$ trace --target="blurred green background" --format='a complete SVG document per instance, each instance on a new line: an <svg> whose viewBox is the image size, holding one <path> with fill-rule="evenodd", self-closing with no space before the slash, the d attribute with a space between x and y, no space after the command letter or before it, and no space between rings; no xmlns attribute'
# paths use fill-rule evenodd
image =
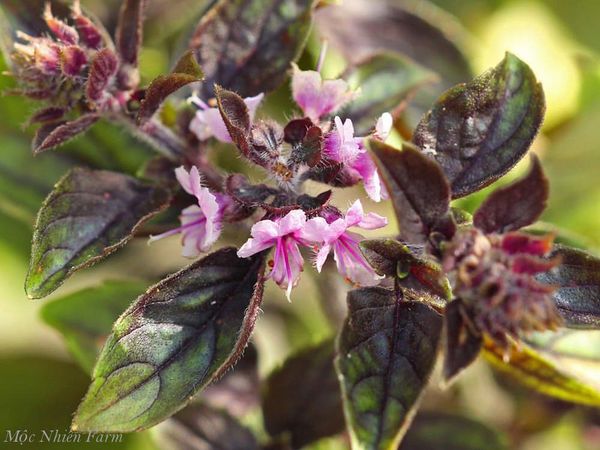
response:
<svg viewBox="0 0 600 450"><path fill-rule="evenodd" d="M151 151L119 130L103 124L96 127L85 137L53 153L32 159L29 145L32 130L21 126L34 106L16 97L0 97L0 324L0 447L13 448L19 445L4 443L6 429L26 429L34 433L42 429L68 430L70 418L87 387L88 377L74 362L59 334L39 319L39 307L55 298L107 279L153 280L184 265L176 239L162 241L149 248L141 238L93 269L80 272L48 300L29 301L22 290L35 211L55 181L73 164L95 165L134 173L142 162L152 155ZM543 220L565 229L578 241L594 251L600 247L600 30L597 23L600 13L599 0L537 0L433 0L438 7L454 15L464 29L464 48L475 74L497 63L508 49L530 64L545 88L548 106L544 129L534 145L551 180L551 199ZM427 409L460 407L465 413L507 431L517 449L591 450L600 448L600 414L532 394L494 376L485 364L479 363L467 371L462 382L445 392L434 388L424 401ZM308 269L300 292L290 306L278 290L270 289L265 300L265 313L255 340L262 352L260 364L263 374L279 363L292 348L297 348L333 333L315 298L317 294ZM180 31L191 23L190 7L198 13L211 2L204 0L150 0L144 50L140 61L144 81L167 71L183 40ZM35 444L29 448L153 448L148 433L126 436L121 444ZM116 0L83 0L83 4L109 25L114 27ZM471 210L481 201L482 193L459 202ZM320 448L343 448L343 444L333 440L320 444ZM0 77L0 90L13 85L9 77ZM389 207L368 205L389 214ZM521 163L508 178L524 169ZM319 52L316 45L308 51Z"/></svg>

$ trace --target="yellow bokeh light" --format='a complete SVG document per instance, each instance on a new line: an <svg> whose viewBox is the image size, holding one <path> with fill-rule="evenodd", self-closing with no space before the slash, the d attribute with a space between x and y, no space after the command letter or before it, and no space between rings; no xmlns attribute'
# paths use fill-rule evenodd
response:
<svg viewBox="0 0 600 450"><path fill-rule="evenodd" d="M556 17L541 3L534 1L520 1L508 4L499 10L481 25L478 33L483 45L478 49L475 61L476 67L480 72L495 65L504 55L504 51L510 51L530 65L543 85L547 101L547 112L544 125L547 129L556 125L574 114L577 110L581 85L581 78L575 59L574 45Z"/></svg>

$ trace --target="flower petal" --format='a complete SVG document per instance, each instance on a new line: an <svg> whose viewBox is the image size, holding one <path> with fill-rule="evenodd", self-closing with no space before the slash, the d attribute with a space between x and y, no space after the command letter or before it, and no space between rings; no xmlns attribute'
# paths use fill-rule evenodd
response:
<svg viewBox="0 0 600 450"><path fill-rule="evenodd" d="M254 117L259 106L264 97L264 93L261 93L253 97L248 97L244 98L244 102L248 108L249 115L251 119L251 120L255 118Z"/></svg>
<svg viewBox="0 0 600 450"><path fill-rule="evenodd" d="M324 245L323 245L317 253L315 261L315 265L317 269L318 272L320 273L325 262L331 250L331 246L328 244Z"/></svg>
<svg viewBox="0 0 600 450"><path fill-rule="evenodd" d="M274 242L264 241L253 238L249 238L240 248L237 253L237 256L241 258L247 258L268 248L272 246Z"/></svg>
<svg viewBox="0 0 600 450"><path fill-rule="evenodd" d="M375 137L383 141L384 141L388 138L392 128L393 124L393 116L388 112L384 112L378 119L376 123L375 130Z"/></svg>
<svg viewBox="0 0 600 450"><path fill-rule="evenodd" d="M301 240L312 243L322 243L327 232L329 228L329 225L324 218L320 217L316 217L307 221L305 225L300 232L298 236Z"/></svg>
<svg viewBox="0 0 600 450"><path fill-rule="evenodd" d="M297 209L289 212L282 218L277 221L278 227L278 236L284 236L292 233L299 232L303 228L306 223L306 216L303 210Z"/></svg>
<svg viewBox="0 0 600 450"><path fill-rule="evenodd" d="M362 177L365 190L370 198L374 201L378 202L387 197L387 193L378 172L377 167L367 152L362 152L357 158L353 165L353 167L360 175Z"/></svg>

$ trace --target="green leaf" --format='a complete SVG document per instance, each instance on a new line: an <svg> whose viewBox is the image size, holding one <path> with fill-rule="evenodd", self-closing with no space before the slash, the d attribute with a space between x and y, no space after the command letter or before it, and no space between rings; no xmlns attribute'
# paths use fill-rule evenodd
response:
<svg viewBox="0 0 600 450"><path fill-rule="evenodd" d="M527 175L507 186L495 190L482 204L474 214L473 221L476 227L487 233L503 233L520 229L535 222L540 216L546 207L549 191L549 183L543 172L542 166L537 156L531 154L531 169Z"/></svg>
<svg viewBox="0 0 600 450"><path fill-rule="evenodd" d="M187 51L178 62L170 74L166 75L161 75L153 80L146 91L144 100L142 102L138 113L137 120L142 121L150 118L156 112L167 97L181 88L194 82L200 81L203 77L203 73L194 56L192 51Z"/></svg>
<svg viewBox="0 0 600 450"><path fill-rule="evenodd" d="M189 406L156 427L154 431L154 436L161 448L173 450L207 450L211 449L226 450L256 450L260 448L253 434L227 413L202 404Z"/></svg>
<svg viewBox="0 0 600 450"><path fill-rule="evenodd" d="M205 72L206 78L201 90L201 95L205 101L214 96L213 85L218 84L225 88L236 92L243 97L253 96L263 92L272 91L283 82L292 62L298 58L303 48L311 26L314 0L222 0L203 17L195 31L190 43L190 48L194 50L198 62Z"/></svg>
<svg viewBox="0 0 600 450"><path fill-rule="evenodd" d="M113 324L132 302L136 298L146 289L146 283L134 281L106 281L99 285L84 289L73 293L45 304L40 311L43 320L62 334L69 350L79 364L86 372L91 373L95 362L106 339L110 335Z"/></svg>
<svg viewBox="0 0 600 450"><path fill-rule="evenodd" d="M560 265L553 270L537 276L538 280L558 287L553 295L559 311L564 320L567 327L578 328L596 329L600 328L600 260L587 252L556 244L550 257L559 256L562 260Z"/></svg>
<svg viewBox="0 0 600 450"><path fill-rule="evenodd" d="M433 82L436 78L435 74L413 62L399 55L390 52L374 55L363 61L344 75L344 77L353 89L360 88L360 93L343 112L342 116L351 119L355 128L356 135L365 135L372 131L379 116L385 112L390 112L395 116L406 107L408 102L415 92L425 84Z"/></svg>
<svg viewBox="0 0 600 450"><path fill-rule="evenodd" d="M292 448L303 447L318 439L339 433L344 429L344 416L339 385L333 362L334 358L334 345L332 340L326 340L318 345L303 350L287 359L282 366L269 375L262 404L265 428L273 437L289 432Z"/></svg>
<svg viewBox="0 0 600 450"><path fill-rule="evenodd" d="M40 298L49 294L60 286L64 280L77 270L88 266L102 259L128 242L139 225L166 207L169 200L169 193L161 188L146 185L133 178L119 173L75 168L68 173L57 184L54 190L45 200L38 214L33 239L30 266L25 285L27 295L31 298Z"/></svg>
<svg viewBox="0 0 600 450"><path fill-rule="evenodd" d="M338 356L336 360L336 369L340 377L347 425L350 431L353 449L396 449L414 415L421 395L427 384L437 357L442 323L442 317L424 303L396 299L393 291L377 287L351 291L348 296L349 313L338 342Z"/></svg>
<svg viewBox="0 0 600 450"><path fill-rule="evenodd" d="M482 336L468 316L467 310L461 300L458 299L451 302L446 306L444 316L445 331L444 368L443 372L446 383L451 382L460 372L473 363L479 354L482 346Z"/></svg>
<svg viewBox="0 0 600 450"><path fill-rule="evenodd" d="M507 350L498 347L491 339L484 339L483 354L488 361L497 369L528 387L547 395L571 402L594 406L600 406L600 390L579 380L572 375L562 370L560 364L539 353L523 342L517 347L513 347Z"/></svg>
<svg viewBox="0 0 600 450"><path fill-rule="evenodd" d="M237 360L246 346L259 311L263 288L264 259L262 255L249 259L238 259L235 248L226 248L213 253L165 279L140 296L116 322L94 369L92 383L74 418L73 429L80 431L126 432L147 428L165 419L183 407L195 393L229 369Z"/></svg>
<svg viewBox="0 0 600 450"><path fill-rule="evenodd" d="M407 433L398 450L508 450L507 440L505 436L481 423L468 418L450 414L432 413L424 413L418 415Z"/></svg>
<svg viewBox="0 0 600 450"><path fill-rule="evenodd" d="M458 85L443 94L433 108L423 118L415 130L413 142L424 151L433 153L451 183L453 198L462 197L485 187L506 173L524 156L536 135L542 122L545 109L544 93L529 66L512 54L508 53L499 65L468 83Z"/></svg>
<svg viewBox="0 0 600 450"><path fill-rule="evenodd" d="M405 146L402 151L394 148L378 140L370 139L369 145L387 188L392 201L400 229L400 237L408 243L423 243L429 240L431 233L438 232L448 238L452 238L455 228L450 212L450 188L440 167L436 162L410 146Z"/></svg>

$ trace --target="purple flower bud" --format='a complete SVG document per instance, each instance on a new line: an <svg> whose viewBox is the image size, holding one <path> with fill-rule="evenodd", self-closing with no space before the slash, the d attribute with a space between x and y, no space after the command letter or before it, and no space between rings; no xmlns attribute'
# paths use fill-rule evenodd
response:
<svg viewBox="0 0 600 450"><path fill-rule="evenodd" d="M75 29L64 22L54 17L52 13L49 1L45 6L43 17L48 27L59 41L68 45L74 45L78 43L79 39L78 33Z"/></svg>
<svg viewBox="0 0 600 450"><path fill-rule="evenodd" d="M91 20L82 14L79 1L75 1L72 7L72 16L81 40L82 44L92 49L98 49L101 47L103 40L102 33Z"/></svg>
<svg viewBox="0 0 600 450"><path fill-rule="evenodd" d="M537 237L517 232L502 235L496 234L487 235L475 228L459 231L444 250L443 267L452 285L455 296L461 299L472 313L475 325L502 346L508 345L507 336L517 339L521 334L535 331L554 330L563 322L552 298L555 287L536 281L535 275L551 270L559 264L561 260L544 258L552 248L553 236Z"/></svg>
<svg viewBox="0 0 600 450"><path fill-rule="evenodd" d="M113 80L118 68L118 58L112 50L105 48L98 52L92 61L88 77L86 89L86 95L89 102L93 104L102 104L105 99L110 96L108 89Z"/></svg>
<svg viewBox="0 0 600 450"><path fill-rule="evenodd" d="M67 76L72 78L80 75L82 70L87 63L87 57L84 51L79 46L71 46L61 49L61 62L62 72Z"/></svg>

